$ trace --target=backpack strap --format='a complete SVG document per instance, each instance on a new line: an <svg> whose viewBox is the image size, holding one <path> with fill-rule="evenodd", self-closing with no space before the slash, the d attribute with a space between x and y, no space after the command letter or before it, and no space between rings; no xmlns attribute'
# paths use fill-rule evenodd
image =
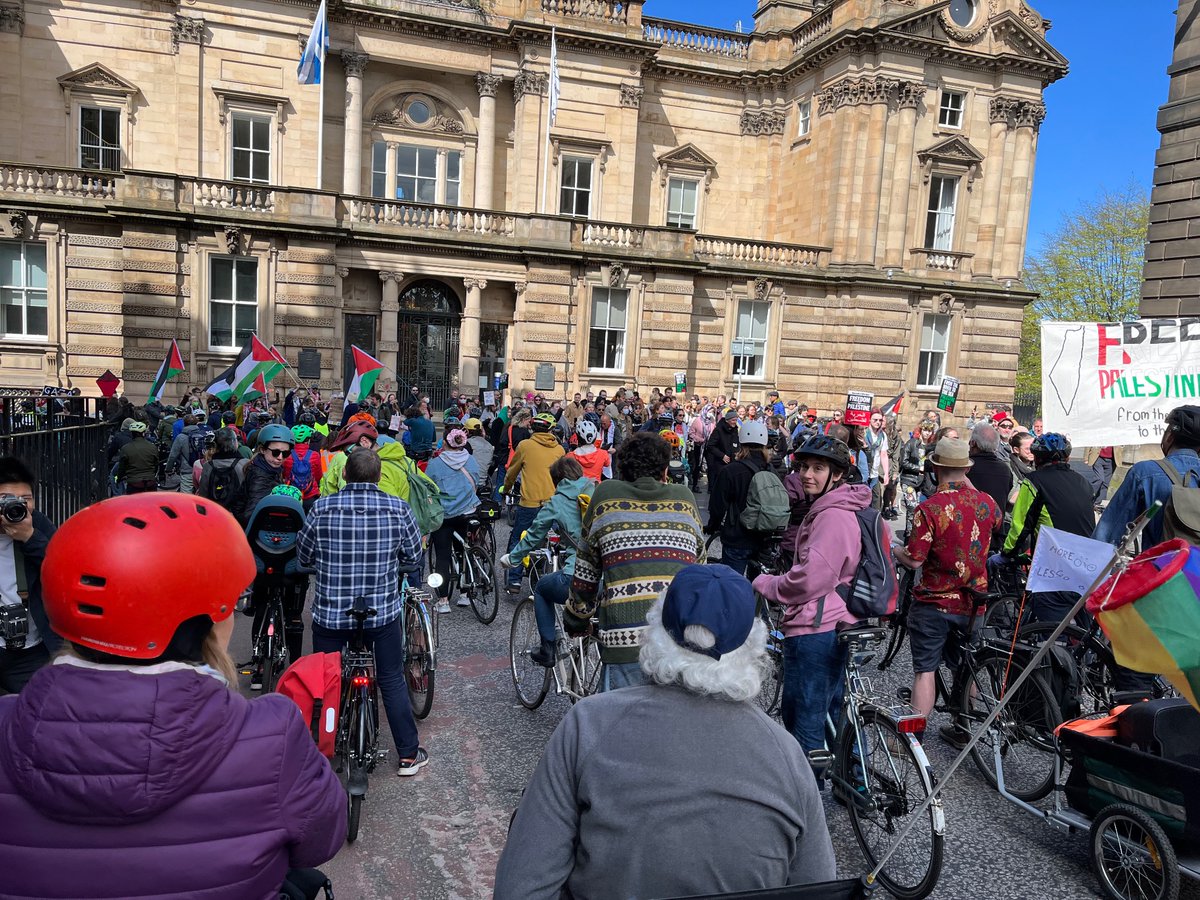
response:
<svg viewBox="0 0 1200 900"><path fill-rule="evenodd" d="M1186 480L1178 471L1178 470L1165 459L1154 460L1162 471L1167 475L1173 486L1180 487L1186 486Z"/></svg>
<svg viewBox="0 0 1200 900"><path fill-rule="evenodd" d="M321 715L323 711L323 698L320 696L313 696L313 711L310 724L311 735L314 741L319 744L320 740L320 731Z"/></svg>

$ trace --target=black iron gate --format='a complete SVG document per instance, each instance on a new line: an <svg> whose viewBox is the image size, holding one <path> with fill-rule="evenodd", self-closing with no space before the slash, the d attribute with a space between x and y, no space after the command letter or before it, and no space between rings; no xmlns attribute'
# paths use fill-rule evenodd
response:
<svg viewBox="0 0 1200 900"><path fill-rule="evenodd" d="M401 296L398 322L397 393L403 397L415 385L422 395L430 397L431 411L435 413L448 406L451 390L458 387L459 341L461 319L456 298L445 285L435 281L421 281L407 288Z"/></svg>

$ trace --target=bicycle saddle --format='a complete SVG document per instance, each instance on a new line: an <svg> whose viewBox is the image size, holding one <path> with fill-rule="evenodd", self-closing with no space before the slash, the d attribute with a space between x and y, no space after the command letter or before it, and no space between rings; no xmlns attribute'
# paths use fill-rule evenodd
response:
<svg viewBox="0 0 1200 900"><path fill-rule="evenodd" d="M869 643L882 642L887 636L887 629L881 627L859 626L837 631L839 643L855 642L860 643Z"/></svg>
<svg viewBox="0 0 1200 900"><path fill-rule="evenodd" d="M467 520L467 526L470 528L475 528L481 526L481 521L477 518L473 517Z"/></svg>
<svg viewBox="0 0 1200 900"><path fill-rule="evenodd" d="M353 618L358 621L362 621L377 614L377 610L368 606L365 598L356 598L353 607L346 612Z"/></svg>

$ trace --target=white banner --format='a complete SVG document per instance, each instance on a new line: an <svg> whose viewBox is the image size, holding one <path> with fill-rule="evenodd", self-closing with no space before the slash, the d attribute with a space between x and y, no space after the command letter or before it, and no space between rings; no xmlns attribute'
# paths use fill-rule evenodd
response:
<svg viewBox="0 0 1200 900"><path fill-rule="evenodd" d="M1042 398L1044 430L1065 433L1075 446L1093 446L1159 444L1167 412L1179 405L1200 403L1200 317L1110 323L1043 322L1041 326L1042 352Z"/></svg>
<svg viewBox="0 0 1200 900"><path fill-rule="evenodd" d="M1096 578L1114 555L1115 549L1111 544L1076 535L1043 525L1038 532L1036 548L1032 559L1026 587L1028 592L1061 591L1082 594L1092 586Z"/></svg>

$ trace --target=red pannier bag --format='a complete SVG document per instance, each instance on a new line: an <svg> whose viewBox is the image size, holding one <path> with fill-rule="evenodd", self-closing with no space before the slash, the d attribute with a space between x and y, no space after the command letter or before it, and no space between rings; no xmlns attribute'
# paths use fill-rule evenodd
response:
<svg viewBox="0 0 1200 900"><path fill-rule="evenodd" d="M322 754L328 758L334 757L342 688L342 665L340 652L314 653L302 657L294 663L280 676L276 690L296 703L305 719L309 723L312 736Z"/></svg>

